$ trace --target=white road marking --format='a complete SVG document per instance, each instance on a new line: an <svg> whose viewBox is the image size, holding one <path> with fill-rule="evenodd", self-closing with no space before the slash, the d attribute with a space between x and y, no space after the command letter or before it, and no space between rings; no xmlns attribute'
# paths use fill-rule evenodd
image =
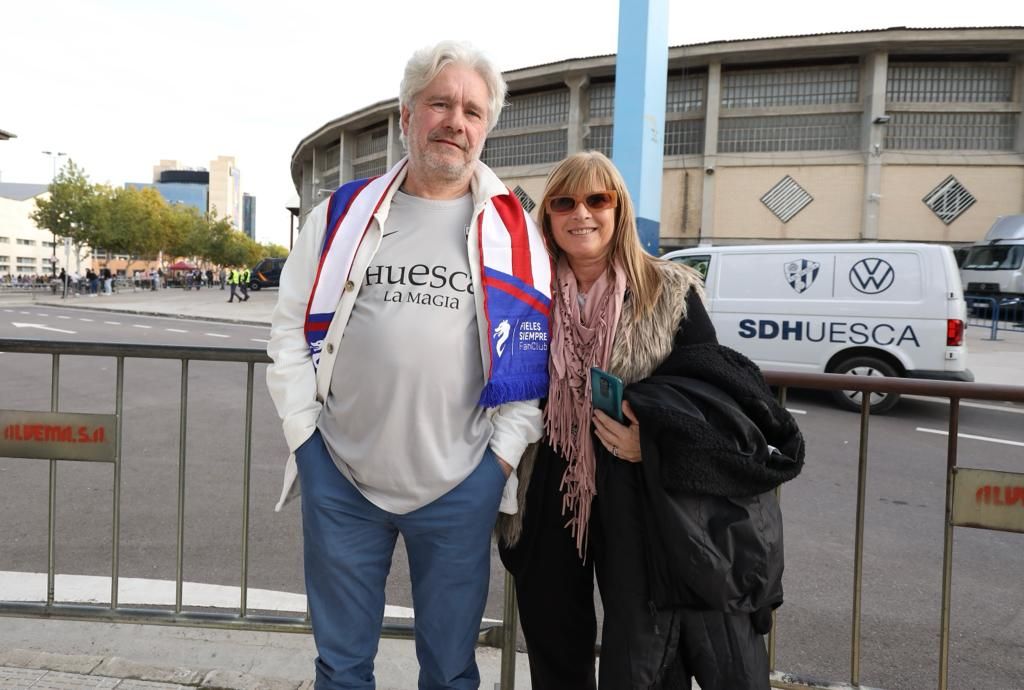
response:
<svg viewBox="0 0 1024 690"><path fill-rule="evenodd" d="M212 333L204 333L204 335L212 337L225 338L229 338L232 336L222 334Z"/></svg>
<svg viewBox="0 0 1024 690"><path fill-rule="evenodd" d="M4 309L4 312L9 313L13 313L13 310L11 309Z"/></svg>
<svg viewBox="0 0 1024 690"><path fill-rule="evenodd" d="M42 317L48 317L48 314L46 313L38 313L35 315Z"/></svg>
<svg viewBox="0 0 1024 690"><path fill-rule="evenodd" d="M264 343L268 343L269 341L265 339L253 338L250 341Z"/></svg>
<svg viewBox="0 0 1024 690"><path fill-rule="evenodd" d="M791 408L786 408L786 410L792 414L802 415L806 415L807 411L806 410Z"/></svg>
<svg viewBox="0 0 1024 690"><path fill-rule="evenodd" d="M30 312L26 311L21 311L18 313L25 315L30 315Z"/></svg>
<svg viewBox="0 0 1024 690"><path fill-rule="evenodd" d="M91 322L95 321L93 319L85 318L79 318L80 321L87 322Z"/></svg>
<svg viewBox="0 0 1024 690"><path fill-rule="evenodd" d="M982 436L962 433L958 433L958 438L969 439L1019 447L1024 447L1024 442L1015 441ZM917 427L916 431L927 433L948 436L948 431L944 430L923 428L924 427Z"/></svg>
<svg viewBox="0 0 1024 690"><path fill-rule="evenodd" d="M18 328L34 328L47 331L58 332L68 334L75 334L77 331L66 330L47 326L40 324L26 323L12 322L12 325Z"/></svg>
<svg viewBox="0 0 1024 690"><path fill-rule="evenodd" d="M166 328L165 330L170 332L183 333L188 333L188 331L187 330L171 328Z"/></svg>
<svg viewBox="0 0 1024 690"><path fill-rule="evenodd" d="M64 315L58 315L57 318L61 319L70 320L72 317Z"/></svg>
<svg viewBox="0 0 1024 690"><path fill-rule="evenodd" d="M121 325L121 323L120 322L110 321L106 321L103 323L110 325Z"/></svg>
<svg viewBox="0 0 1024 690"><path fill-rule="evenodd" d="M109 604L111 582L109 577L57 574L55 578L55 602ZM171 606L175 604L175 581L121 577L118 581L118 605L150 605ZM188 582L183 582L182 605L202 607L237 609L240 599L240 587ZM0 571L0 591L5 601L46 601L47 574L7 571ZM300 613L306 611L306 597L302 594L253 588L247 589L247 605L252 609ZM389 618L413 618L413 608L386 604L384 615ZM485 617L484 622L493 623L500 622Z"/></svg>
<svg viewBox="0 0 1024 690"><path fill-rule="evenodd" d="M959 405L965 407L1020 414L1024 414L1024 407L1014 407L1007 405L999 405L988 403L973 402L961 400ZM904 398L928 402L932 402L949 405L949 400L945 398L940 398L928 396L905 395Z"/></svg>
<svg viewBox="0 0 1024 690"><path fill-rule="evenodd" d="M133 324L133 327L138 328L147 329L151 329L152 327L153 326L138 324Z"/></svg>

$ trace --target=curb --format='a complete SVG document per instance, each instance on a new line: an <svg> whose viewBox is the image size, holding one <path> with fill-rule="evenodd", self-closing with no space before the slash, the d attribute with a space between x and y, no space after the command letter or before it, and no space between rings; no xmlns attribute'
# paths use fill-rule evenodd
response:
<svg viewBox="0 0 1024 690"><path fill-rule="evenodd" d="M106 307L90 307L73 304L67 304L59 302L32 300L34 304L41 306L56 307L91 312L117 313L168 318L194 320L252 326L271 326L270 322L253 320L224 318L207 316L126 308Z"/></svg>
<svg viewBox="0 0 1024 690"><path fill-rule="evenodd" d="M49 672L64 674L63 681L68 681L67 675L89 678L92 682L102 679L114 679L144 683L150 688L160 687L151 684L181 688L196 688L200 690L312 690L314 680L296 681L223 670L193 669L182 667L162 667L139 663L118 657L105 657L84 655L65 655L33 650L11 649L0 652L0 669ZM94 687L123 687L119 682L116 686L98 685ZM134 687L135 683L127 683L124 688ZM63 682L59 687L72 687Z"/></svg>

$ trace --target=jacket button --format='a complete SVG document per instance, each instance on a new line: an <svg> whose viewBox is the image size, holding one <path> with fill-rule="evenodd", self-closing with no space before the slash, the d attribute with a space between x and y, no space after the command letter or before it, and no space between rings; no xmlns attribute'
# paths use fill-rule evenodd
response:
<svg viewBox="0 0 1024 690"><path fill-rule="evenodd" d="M333 354L334 348L333 343L328 343L326 347L327 353L329 354Z"/></svg>
<svg viewBox="0 0 1024 690"><path fill-rule="evenodd" d="M351 292L354 288L354 282L350 280L349 280L345 282L344 290L347 292Z"/></svg>

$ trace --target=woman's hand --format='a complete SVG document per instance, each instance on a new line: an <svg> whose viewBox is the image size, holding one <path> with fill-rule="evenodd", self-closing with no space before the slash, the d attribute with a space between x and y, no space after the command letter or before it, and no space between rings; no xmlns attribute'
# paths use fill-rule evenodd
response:
<svg viewBox="0 0 1024 690"><path fill-rule="evenodd" d="M641 461L641 454L639 430L639 423L628 401L623 401L622 410L627 419L631 422L630 426L623 425L600 410L595 410L593 417L596 435L603 445L616 457L622 460L635 463Z"/></svg>

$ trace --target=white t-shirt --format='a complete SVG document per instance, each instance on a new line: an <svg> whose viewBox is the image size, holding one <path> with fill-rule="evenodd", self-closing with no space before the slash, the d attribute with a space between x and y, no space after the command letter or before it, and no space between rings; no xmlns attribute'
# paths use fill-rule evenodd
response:
<svg viewBox="0 0 1024 690"><path fill-rule="evenodd" d="M370 502L391 513L404 514L426 505L458 485L477 467L494 430L485 409L478 404L484 381L474 295L467 251L467 233L473 210L472 196L442 201L421 199L398 191L393 198L378 251L368 269L340 344L329 392L318 426L337 467Z"/></svg>

